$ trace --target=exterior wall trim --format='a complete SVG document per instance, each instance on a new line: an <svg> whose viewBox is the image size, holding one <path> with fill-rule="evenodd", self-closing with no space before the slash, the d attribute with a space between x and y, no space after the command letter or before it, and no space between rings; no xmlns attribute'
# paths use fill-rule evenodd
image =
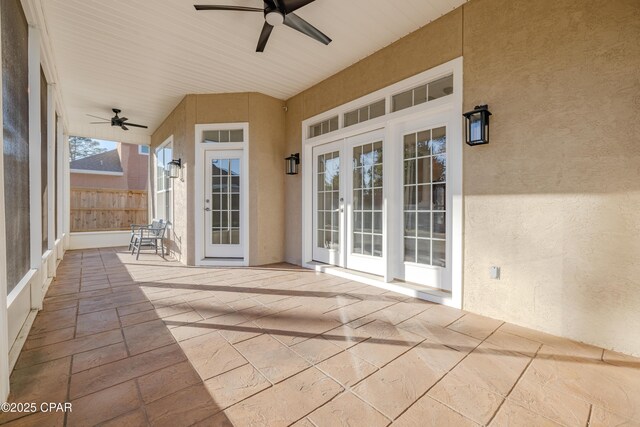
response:
<svg viewBox="0 0 640 427"><path fill-rule="evenodd" d="M10 375L9 362L8 321L7 287L6 284L6 256L0 256L0 288L0 402L5 402L9 394L9 379ZM6 254L5 206L4 187L4 156L0 155L0 254ZM0 153L1 155L4 151L4 139L0 137ZM0 111L2 111L2 89L3 85L0 84ZM3 129L3 114L0 114L0 129ZM2 62L2 51L0 48L0 65ZM0 7L0 18L3 10ZM3 78L0 74L0 83Z"/></svg>
<svg viewBox="0 0 640 427"><path fill-rule="evenodd" d="M41 131L40 120L41 116L40 97L40 69L41 65L40 46L40 32L36 27L29 25L28 53L29 95L29 172L30 204L30 238L31 268L38 276L42 261L42 221L41 188ZM39 280L35 280L31 288L31 309L42 309L42 288Z"/></svg>
<svg viewBox="0 0 640 427"><path fill-rule="evenodd" d="M48 170L47 187L48 195L47 193L48 202L47 204L49 212L47 219L48 219L48 248L50 252L55 249L56 230L54 209L55 209L56 188L54 184L57 171L55 152L55 143L56 139L55 130L56 123L55 102L55 87L51 84L47 85L48 94L47 98L48 102L47 109L47 123L48 127L47 132L47 152L48 156L47 160ZM47 270L52 278L55 270L55 264ZM53 259L57 258L54 255Z"/></svg>

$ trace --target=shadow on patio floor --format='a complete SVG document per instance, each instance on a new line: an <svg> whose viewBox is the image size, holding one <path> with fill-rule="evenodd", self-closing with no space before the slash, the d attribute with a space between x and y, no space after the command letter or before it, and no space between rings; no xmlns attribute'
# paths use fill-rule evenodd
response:
<svg viewBox="0 0 640 427"><path fill-rule="evenodd" d="M123 248L67 252L11 376L11 402L73 402L73 413L1 413L0 424L10 422L20 425L143 425L264 426L293 424L327 426L356 421L371 425L468 425L513 417L536 423L550 420L568 425L584 425L594 417L638 421L640 402L640 365L639 360L451 308L399 296L374 287L286 265L251 268L192 268L144 254L136 262Z"/></svg>

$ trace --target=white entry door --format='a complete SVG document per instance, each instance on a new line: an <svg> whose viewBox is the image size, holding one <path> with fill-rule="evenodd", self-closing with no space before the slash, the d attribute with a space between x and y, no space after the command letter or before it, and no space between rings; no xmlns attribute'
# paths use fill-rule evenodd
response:
<svg viewBox="0 0 640 427"><path fill-rule="evenodd" d="M242 258L244 253L243 242L243 236L246 231L246 226L244 219L246 215L243 199L241 192L244 187L243 150L235 150L223 151L213 150L206 152L205 159L204 208L205 256L215 258Z"/></svg>
<svg viewBox="0 0 640 427"><path fill-rule="evenodd" d="M314 147L313 152L313 192L314 196L313 209L313 260L383 276L385 271L384 230L383 157L383 131L376 131Z"/></svg>

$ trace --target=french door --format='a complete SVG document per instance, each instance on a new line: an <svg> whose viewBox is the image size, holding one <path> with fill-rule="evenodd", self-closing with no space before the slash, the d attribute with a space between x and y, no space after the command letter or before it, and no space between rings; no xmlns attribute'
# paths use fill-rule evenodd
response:
<svg viewBox="0 0 640 427"><path fill-rule="evenodd" d="M345 172L347 184L346 198L347 196L346 235L346 267L352 269L384 276L386 263L384 247L384 197L383 184L384 180L383 159L384 131L380 130L345 139L345 145L348 168Z"/></svg>
<svg viewBox="0 0 640 427"><path fill-rule="evenodd" d="M313 147L313 259L320 262L431 287L447 291L451 290L452 258L451 228L452 200L449 185L449 137L452 124L447 114L435 114L419 119L396 123L389 128L362 134ZM391 141L385 142L385 135L389 135Z"/></svg>
<svg viewBox="0 0 640 427"><path fill-rule="evenodd" d="M384 274L384 239L383 148L384 135L383 131L376 131L318 146L313 149L313 192L314 196L313 209L313 257L316 261L380 275Z"/></svg>
<svg viewBox="0 0 640 427"><path fill-rule="evenodd" d="M344 266L343 248L344 233L344 194L343 190L344 180L342 172L345 166L342 159L343 145L342 140L317 147L313 150L314 160L313 187L314 200L313 219L314 236L313 241L313 256L316 261L339 266Z"/></svg>
<svg viewBox="0 0 640 427"><path fill-rule="evenodd" d="M392 212L395 256L392 262L395 277L405 281L445 290L451 290L451 211L452 201L449 189L449 167L450 162L448 136L451 124L446 115L435 115L428 118L404 123L398 126L395 135L396 145L396 163L401 163L403 167L396 168L395 178L397 191Z"/></svg>
<svg viewBox="0 0 640 427"><path fill-rule="evenodd" d="M205 256L215 258L242 258L244 253L243 242L243 236L246 231L246 224L244 224L245 208L241 192L244 185L243 156L243 150L213 150L206 151L205 158L204 208L205 250Z"/></svg>

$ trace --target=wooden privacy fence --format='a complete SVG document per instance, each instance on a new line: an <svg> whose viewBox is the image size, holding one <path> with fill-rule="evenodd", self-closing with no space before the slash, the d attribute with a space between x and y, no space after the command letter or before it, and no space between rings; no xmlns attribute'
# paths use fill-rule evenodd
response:
<svg viewBox="0 0 640 427"><path fill-rule="evenodd" d="M72 232L105 231L128 230L131 224L144 224L148 223L147 191L143 191L108 189L72 188L70 197L71 213L70 219Z"/></svg>

